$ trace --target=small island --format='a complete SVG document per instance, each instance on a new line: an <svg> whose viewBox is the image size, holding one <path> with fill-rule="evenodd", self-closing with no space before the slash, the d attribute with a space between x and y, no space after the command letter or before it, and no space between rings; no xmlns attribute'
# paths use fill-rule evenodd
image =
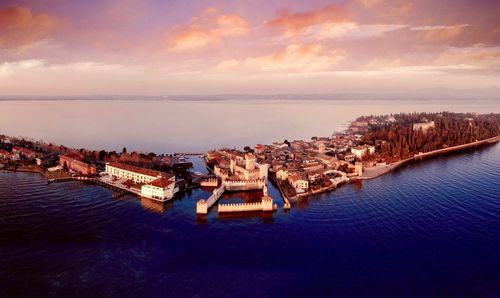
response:
<svg viewBox="0 0 500 298"><path fill-rule="evenodd" d="M212 196L197 203L196 214L206 214L225 191L247 191L262 190L262 202L231 204L218 204L218 212L264 211L269 212L276 210L277 206L268 194L268 180L278 187L284 201L284 208L289 209L292 202L301 198L333 190L345 183L359 180L372 179L388 172L408 162L458 150L500 142L500 114L487 114L442 112L438 113L406 113L376 116L363 116L350 123L346 130L326 137L314 136L309 140L276 141L271 144L258 144L253 147L247 146L241 150L224 148L210 151L205 154L191 153L204 156L209 175L190 171L192 164L186 161L184 153L166 154L129 152L124 147L121 152L99 150L76 149L50 143L22 138L0 135L0 170L32 172L44 174L50 182L79 180L97 184L115 190L115 197L129 193L162 203L182 195L183 191L200 186L212 188Z"/></svg>

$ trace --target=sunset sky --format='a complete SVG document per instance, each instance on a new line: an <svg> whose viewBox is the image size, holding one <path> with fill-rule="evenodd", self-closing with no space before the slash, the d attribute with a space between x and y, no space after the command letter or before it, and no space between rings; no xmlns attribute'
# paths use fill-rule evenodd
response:
<svg viewBox="0 0 500 298"><path fill-rule="evenodd" d="M431 0L409 1L376 0L328 1L313 0L303 1L280 0L226 1L141 1L137 0L71 1L59 0L37 1L16 1L2 0L0 4L0 95L60 95L127 94L153 95L243 93L304 93L411 92L424 89L485 89L496 95L500 86L500 4L494 0Z"/></svg>

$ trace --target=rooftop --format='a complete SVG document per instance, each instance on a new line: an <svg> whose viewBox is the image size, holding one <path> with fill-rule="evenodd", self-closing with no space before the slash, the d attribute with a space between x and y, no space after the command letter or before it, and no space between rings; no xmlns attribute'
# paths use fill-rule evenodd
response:
<svg viewBox="0 0 500 298"><path fill-rule="evenodd" d="M171 180L167 177L163 177L158 179L157 179L149 183L148 184L152 186L163 188L165 188L174 183L176 182Z"/></svg>
<svg viewBox="0 0 500 298"><path fill-rule="evenodd" d="M162 176L164 177L168 177L169 175L163 172L158 171L139 167L126 164L124 164L116 162L108 162L106 165L117 168L127 171L134 172L136 173L154 177Z"/></svg>

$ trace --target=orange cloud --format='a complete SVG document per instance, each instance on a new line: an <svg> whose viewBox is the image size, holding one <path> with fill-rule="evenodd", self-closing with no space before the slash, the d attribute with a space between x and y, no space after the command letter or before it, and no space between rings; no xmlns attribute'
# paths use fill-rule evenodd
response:
<svg viewBox="0 0 500 298"><path fill-rule="evenodd" d="M305 29L314 25L326 23L337 23L349 21L349 11L346 7L338 5L329 5L316 10L300 13L296 13L292 14L287 11L281 13L278 18L266 22L266 26L273 27L284 28L287 36L292 36L304 31Z"/></svg>
<svg viewBox="0 0 500 298"><path fill-rule="evenodd" d="M342 50L327 51L321 44L309 44L305 45L295 44L291 44L281 51L274 54L248 58L241 60L227 60L222 62L216 67L216 71L222 72L235 71L279 72L281 71L290 72L310 72L327 71L333 66L346 58L346 53Z"/></svg>
<svg viewBox="0 0 500 298"><path fill-rule="evenodd" d="M29 8L16 6L0 9L0 47L7 48L28 47L39 41L49 37L57 25L58 22L56 18L43 13L33 14Z"/></svg>
<svg viewBox="0 0 500 298"><path fill-rule="evenodd" d="M198 49L204 47L210 44L218 42L223 39L228 38L240 37L246 35L250 30L248 22L240 16L235 14L218 15L216 10L213 8L209 8L204 11L200 17L194 17L188 25L180 27L170 40L171 45L171 49L177 51Z"/></svg>

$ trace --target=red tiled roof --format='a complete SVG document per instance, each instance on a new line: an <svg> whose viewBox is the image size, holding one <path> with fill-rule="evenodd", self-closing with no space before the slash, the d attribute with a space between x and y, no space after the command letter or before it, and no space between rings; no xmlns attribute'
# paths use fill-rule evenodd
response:
<svg viewBox="0 0 500 298"><path fill-rule="evenodd" d="M171 180L170 180L167 178L159 178L147 184L157 187L164 188L165 188L169 186L171 184L176 182Z"/></svg>

